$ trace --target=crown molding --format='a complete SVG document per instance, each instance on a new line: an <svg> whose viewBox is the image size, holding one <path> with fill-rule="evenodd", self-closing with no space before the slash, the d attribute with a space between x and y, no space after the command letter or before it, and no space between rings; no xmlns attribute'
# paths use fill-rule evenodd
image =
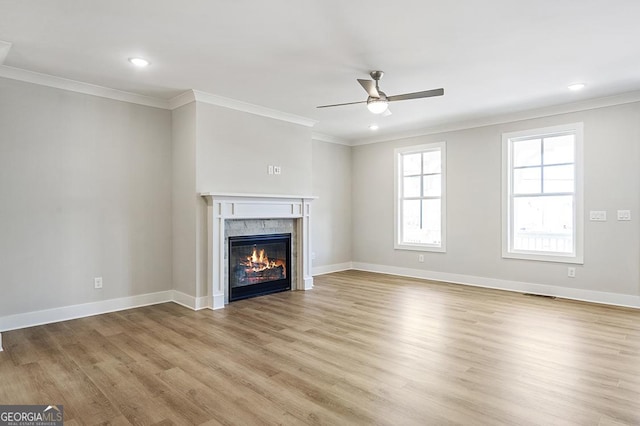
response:
<svg viewBox="0 0 640 426"><path fill-rule="evenodd" d="M8 54L11 48L12 44L12 43L0 40L0 65L2 65Z"/></svg>
<svg viewBox="0 0 640 426"><path fill-rule="evenodd" d="M334 136L321 133L317 132L312 132L312 139L315 140L331 143L349 146L352 144L348 141Z"/></svg>
<svg viewBox="0 0 640 426"><path fill-rule="evenodd" d="M212 105L219 106L252 114L275 119L283 121L308 127L313 127L318 121L292 114L253 104L200 91L192 90L193 94L196 101Z"/></svg>
<svg viewBox="0 0 640 426"><path fill-rule="evenodd" d="M189 90L169 100L142 95L68 79L8 66L0 65L0 77L81 93L126 102L159 108L172 110L192 102L197 101L288 122L312 128L318 121L277 110L195 90ZM0 41L0 60L4 50L8 50L12 44Z"/></svg>
<svg viewBox="0 0 640 426"><path fill-rule="evenodd" d="M304 117L283 112L269 108L195 90L189 90L169 100L142 95L68 79L8 66L0 65L0 77L51 87L64 90L147 106L172 110L192 102L197 101L279 120L309 127L313 127L318 121ZM1 43L0 45L0 60L5 47Z"/></svg>
<svg viewBox="0 0 640 426"><path fill-rule="evenodd" d="M2 65L0 68L0 77L41 85L64 90L106 98L136 104L164 109L168 109L168 101L161 99L132 93L78 81L50 75Z"/></svg>
<svg viewBox="0 0 640 426"><path fill-rule="evenodd" d="M634 91L621 94L604 97L590 99L582 101L528 110L519 112L463 121L445 123L431 127L386 135L382 135L378 137L353 140L348 145L355 146L386 142L409 138L456 131L527 120L583 111L631 103L640 102L640 91Z"/></svg>
<svg viewBox="0 0 640 426"><path fill-rule="evenodd" d="M196 101L195 94L193 90L188 90L172 98L168 102L168 107L170 110L174 110L178 108L188 104Z"/></svg>
<svg viewBox="0 0 640 426"><path fill-rule="evenodd" d="M318 121L304 117L249 103L196 90L189 90L169 100L142 95L69 79L8 66L2 64L13 44L0 40L0 77L90 95L157 108L173 110L194 101L210 104L313 128ZM583 111L629 103L640 102L640 90L621 94L575 102L476 119L449 122L430 127L368 138L349 140L317 132L312 132L312 139L326 142L350 146L355 146L385 142L428 135L488 126Z"/></svg>

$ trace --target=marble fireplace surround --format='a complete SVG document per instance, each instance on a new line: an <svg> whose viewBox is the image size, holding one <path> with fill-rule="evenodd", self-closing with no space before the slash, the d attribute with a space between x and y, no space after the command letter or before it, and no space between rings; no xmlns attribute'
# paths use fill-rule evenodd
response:
<svg viewBox="0 0 640 426"><path fill-rule="evenodd" d="M228 303L229 297L228 278L225 273L226 253L225 221L230 220L255 219L293 219L296 230L294 234L297 246L296 275L292 281L292 290L310 290L313 286L313 278L311 274L311 243L310 239L311 215L311 202L318 197L290 195L238 194L222 193L200 193L206 199L208 208L207 221L208 245L208 267L207 282L209 293L212 297L212 309L221 309Z"/></svg>

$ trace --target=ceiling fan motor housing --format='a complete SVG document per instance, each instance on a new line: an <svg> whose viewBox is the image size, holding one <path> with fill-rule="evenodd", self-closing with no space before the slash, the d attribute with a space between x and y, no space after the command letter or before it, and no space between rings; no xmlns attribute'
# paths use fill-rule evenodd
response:
<svg viewBox="0 0 640 426"><path fill-rule="evenodd" d="M383 77L384 73L383 71L371 71L370 74L373 80L378 81Z"/></svg>

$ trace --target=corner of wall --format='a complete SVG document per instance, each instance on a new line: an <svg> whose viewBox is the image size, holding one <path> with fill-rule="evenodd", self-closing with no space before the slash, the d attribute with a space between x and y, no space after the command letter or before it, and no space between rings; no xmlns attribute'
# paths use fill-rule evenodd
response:
<svg viewBox="0 0 640 426"><path fill-rule="evenodd" d="M171 123L172 131L172 255L172 290L195 296L197 291L196 276L196 224L197 207L195 198L196 194L196 106L194 101L173 110Z"/></svg>

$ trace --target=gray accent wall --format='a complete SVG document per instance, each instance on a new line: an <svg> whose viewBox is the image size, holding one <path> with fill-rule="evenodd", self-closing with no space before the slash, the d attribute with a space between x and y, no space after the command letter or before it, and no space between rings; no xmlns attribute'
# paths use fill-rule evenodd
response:
<svg viewBox="0 0 640 426"><path fill-rule="evenodd" d="M172 224L173 246L173 289L195 297L196 267L196 233L197 207L201 201L195 190L196 174L195 166L196 160L196 104L193 102L172 111Z"/></svg>
<svg viewBox="0 0 640 426"><path fill-rule="evenodd" d="M352 147L313 140L309 127L196 101L170 111L0 78L0 317L172 290L200 300L207 296L207 206L200 192L244 193L319 196L312 204L312 234L313 270L328 271L354 263L378 266L380 270L423 271L466 277L482 282L482 278L635 296L640 292L640 103L631 103L533 119ZM567 277L567 264L501 258L501 133L569 123L584 122L585 212L584 265L576 265L576 278ZM394 154L394 148L443 141L447 143L447 253L424 253L425 263L418 262L418 252L393 249ZM588 222L588 210L607 210L607 222ZM624 223L616 220L616 210L631 210L632 220ZM267 175L268 165L281 166L282 175ZM93 277L103 277L103 290L93 289Z"/></svg>
<svg viewBox="0 0 640 426"><path fill-rule="evenodd" d="M172 289L171 174L171 115L169 111L0 78L0 316L164 291ZM103 277L103 290L93 289L93 277Z"/></svg>
<svg viewBox="0 0 640 426"><path fill-rule="evenodd" d="M352 147L317 140L313 140L312 147L313 165L313 189L312 194L319 197L312 205L313 210L312 237L312 248L315 258L312 262L314 269L347 263L352 260L351 244L352 222L352 186L351 171Z"/></svg>
<svg viewBox="0 0 640 426"><path fill-rule="evenodd" d="M207 284L207 204L199 194L205 192L298 195L311 195L312 169L311 130L307 127L240 111L199 102L193 102L173 111L173 154L174 180L173 184L174 280L175 289L197 298L205 297L210 293ZM267 165L281 166L281 175L267 175Z"/></svg>
<svg viewBox="0 0 640 426"><path fill-rule="evenodd" d="M218 106L197 102L197 147L196 166L197 192L251 193L295 195L310 195L312 187L311 128L278 120ZM281 175L267 175L267 165L279 165L282 171Z"/></svg>
<svg viewBox="0 0 640 426"><path fill-rule="evenodd" d="M439 272L471 277L488 278L629 295L640 294L640 141L640 103L628 104L445 133L435 134L353 147L353 184L352 200L353 218L353 261L390 267ZM501 133L563 124L584 122L584 188L585 192L584 265L505 259L501 258ZM394 148L442 141L447 143L447 253L418 252L394 249ZM588 210L607 210L608 222L589 222ZM616 221L617 209L632 210L631 222ZM567 277L567 266L576 266L576 278ZM418 263L418 253L425 254L425 263Z"/></svg>

